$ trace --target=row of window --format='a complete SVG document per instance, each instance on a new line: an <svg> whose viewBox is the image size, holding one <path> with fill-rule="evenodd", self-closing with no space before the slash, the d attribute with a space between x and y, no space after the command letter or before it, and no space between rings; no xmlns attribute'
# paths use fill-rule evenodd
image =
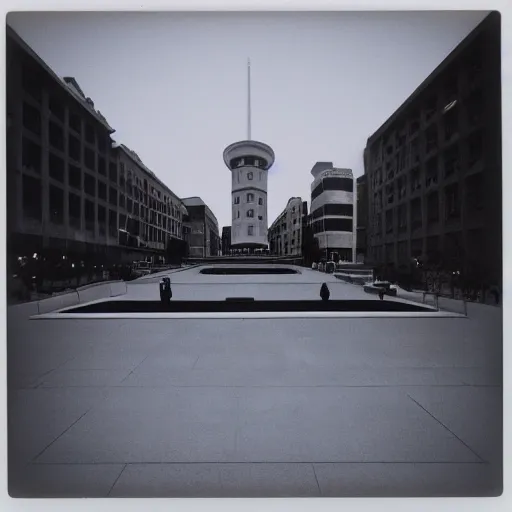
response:
<svg viewBox="0 0 512 512"><path fill-rule="evenodd" d="M483 192L483 178L481 174L477 174L466 178L465 203L467 221L472 221L481 216L484 205L483 201L484 197ZM444 190L444 210L445 220L456 219L460 218L462 205L460 190L458 182L447 186ZM386 220L386 232L390 233L394 231L394 219L397 218L397 227L399 232L407 231L407 221L408 213L406 204L402 204L395 209L390 209L386 211L385 222ZM429 225L440 221L440 207L439 194L437 191L429 194L426 198L426 221ZM410 221L412 229L420 229L423 224L422 197L417 197L410 202ZM375 224L377 232L379 234L382 228L381 221L381 213L375 215Z"/></svg>
<svg viewBox="0 0 512 512"><path fill-rule="evenodd" d="M425 99L423 111L425 123L433 118L436 112L440 111L444 114L453 106L455 101L460 99L460 91L457 74L454 73L445 77L443 87L444 93L439 95L435 92ZM465 101L471 123L476 112L477 117L483 112L483 94L479 84L482 74L482 61L479 55L474 62L470 64L466 70L468 83L468 95ZM393 142L389 142L382 140L372 148L373 163L378 164L382 157L382 149L384 149L384 154L388 155L392 154L395 148ZM420 128L420 114L418 109L411 113L408 123L408 129L409 135L416 133ZM406 131L405 126L398 130L396 140L399 145L405 141L406 135ZM390 136L391 141L394 138Z"/></svg>
<svg viewBox="0 0 512 512"><path fill-rule="evenodd" d="M353 192L354 186L354 180L350 178L327 177L323 179L312 192L311 197L312 201L319 196L322 192L327 191L332 191L336 190L340 191Z"/></svg>
<svg viewBox="0 0 512 512"><path fill-rule="evenodd" d="M252 203L255 201L255 197L254 193L247 193L245 199L246 199L245 203ZM234 204L239 206L240 202L240 196L235 196L234 199ZM258 198L258 205L263 205L263 198L259 197L261 198Z"/></svg>
<svg viewBox="0 0 512 512"><path fill-rule="evenodd" d="M353 219L345 218L324 218L320 220L314 221L312 225L313 229L313 233L318 233L330 231L347 232L353 232Z"/></svg>
<svg viewBox="0 0 512 512"><path fill-rule="evenodd" d="M107 185L93 176L85 172L77 165L68 163L68 185L79 190L84 189L86 193L94 196L96 192L96 186L98 186L98 193L101 199L107 200ZM42 160L42 153L41 146L28 138L24 137L22 151L22 166L37 174L41 174ZM127 184L127 195L143 202L151 209L181 218L181 211L173 204L160 201L143 193ZM49 152L48 159L49 176L60 183L65 183L65 161L56 154ZM117 205L117 189L124 191L124 180L120 179L121 184L114 188L110 185L109 200L112 205ZM115 162L110 162L110 181L117 186L117 166ZM100 168L105 169L105 159L99 156ZM125 197L121 192L120 197ZM82 173L84 177L82 184ZM99 174L107 174L102 172Z"/></svg>
<svg viewBox="0 0 512 512"><path fill-rule="evenodd" d="M268 165L267 161L261 157L246 156L240 157L235 158L230 161L230 168L233 169L246 166L251 166L266 169Z"/></svg>
<svg viewBox="0 0 512 512"><path fill-rule="evenodd" d="M69 109L68 124L68 128L72 130L78 135L82 135L82 127L85 126L84 133L85 142L97 147L100 151L104 153L109 145L110 137L104 128L97 131L92 124L84 120L82 116L72 109ZM23 123L26 128L38 134L41 134L42 117L40 109L24 100L23 105ZM22 85L25 93L38 103L40 104L42 98L41 91L41 87L35 83L37 79L34 74L34 70L29 70L23 70ZM65 100L61 97L50 95L49 100L49 112L61 123L65 123ZM62 133L62 142L63 140L63 128L57 123L50 118L50 126Z"/></svg>
<svg viewBox="0 0 512 512"><path fill-rule="evenodd" d="M335 204L326 204L320 207L313 211L311 215L313 219L317 219L324 216L337 216L335 215L353 217L353 204L347 204L337 203Z"/></svg>
<svg viewBox="0 0 512 512"><path fill-rule="evenodd" d="M42 219L42 191L41 180L24 174L22 181L22 191L24 215L30 218L40 220ZM143 207L139 208L137 203L132 204L129 200L127 204L128 215L133 214L135 217L134 222L144 221L174 233L180 232L182 224L175 220L154 212L149 212ZM50 219L53 223L62 224L64 217L64 190L57 186L50 184L49 191ZM76 218L80 219L81 196L75 193L70 191L68 196L69 206L70 224L74 227L80 228L72 220ZM85 205L92 204L94 207L94 201L86 198L84 201ZM121 201L119 206L124 207L124 196L120 196ZM106 208L98 203L98 211L102 211ZM117 206L110 196L110 205ZM88 210L87 205L85 211L87 222ZM111 186L110 193L112 194L116 192ZM99 197L102 198L103 193L99 193Z"/></svg>

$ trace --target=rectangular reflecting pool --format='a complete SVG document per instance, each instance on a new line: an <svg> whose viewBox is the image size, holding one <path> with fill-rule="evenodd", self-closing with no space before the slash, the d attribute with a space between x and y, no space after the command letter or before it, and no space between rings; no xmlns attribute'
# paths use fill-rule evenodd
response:
<svg viewBox="0 0 512 512"><path fill-rule="evenodd" d="M62 310L61 313L95 314L100 313L252 313L307 312L401 312L432 313L433 309L425 306L397 301L379 300L334 300L324 301L320 300L258 301L247 299L238 300L234 299L223 301L172 301L167 305L157 301L108 300Z"/></svg>

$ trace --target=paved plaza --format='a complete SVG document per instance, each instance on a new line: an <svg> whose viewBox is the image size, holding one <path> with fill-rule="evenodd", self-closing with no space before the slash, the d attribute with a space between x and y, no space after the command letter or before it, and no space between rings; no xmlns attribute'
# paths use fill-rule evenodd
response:
<svg viewBox="0 0 512 512"><path fill-rule="evenodd" d="M9 425L9 488L12 496L128 497L421 496L498 495L501 491L502 318L500 308L469 303L468 317L408 318L219 319L70 319L28 320L36 310L29 304L8 309ZM211 300L240 295L264 299L316 299L322 282L328 281L333 298L369 298L360 288L307 269L296 275L217 276L200 274L196 267L172 275L174 299ZM124 299L158 299L158 276L130 283Z"/></svg>

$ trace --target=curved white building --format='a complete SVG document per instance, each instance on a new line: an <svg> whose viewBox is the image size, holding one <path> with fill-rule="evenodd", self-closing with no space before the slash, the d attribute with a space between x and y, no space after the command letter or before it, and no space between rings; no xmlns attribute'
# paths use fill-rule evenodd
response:
<svg viewBox="0 0 512 512"><path fill-rule="evenodd" d="M234 143L224 150L224 162L231 171L232 175L232 216L231 245L235 248L266 248L268 243L267 236L268 227L267 206L267 193L268 171L273 164L275 158L273 150L267 145L257 141L248 140Z"/></svg>
<svg viewBox="0 0 512 512"><path fill-rule="evenodd" d="M232 210L231 247L235 249L254 248L268 248L267 188L268 178L268 172L275 160L274 150L266 144L251 139L250 77L250 62L248 62L248 71L247 140L237 142L232 144L225 149L223 155L224 161L232 174L232 189L231 198Z"/></svg>
<svg viewBox="0 0 512 512"><path fill-rule="evenodd" d="M329 258L335 252L342 260L356 262L356 241L357 217L355 186L355 182L352 170L334 168L331 162L318 162L311 171L314 178L311 188L311 219L314 235L318 240L320 249L325 252L325 256Z"/></svg>

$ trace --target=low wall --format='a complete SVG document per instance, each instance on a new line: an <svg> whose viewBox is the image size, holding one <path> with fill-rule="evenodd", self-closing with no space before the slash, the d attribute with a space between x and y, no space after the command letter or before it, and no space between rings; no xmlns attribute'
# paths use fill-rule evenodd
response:
<svg viewBox="0 0 512 512"><path fill-rule="evenodd" d="M102 299L116 296L123 295L127 292L127 284L123 281L112 281L108 282L98 283L81 287L68 293L60 294L37 302L37 310L38 314L43 314L68 307L75 306L79 304Z"/></svg>

